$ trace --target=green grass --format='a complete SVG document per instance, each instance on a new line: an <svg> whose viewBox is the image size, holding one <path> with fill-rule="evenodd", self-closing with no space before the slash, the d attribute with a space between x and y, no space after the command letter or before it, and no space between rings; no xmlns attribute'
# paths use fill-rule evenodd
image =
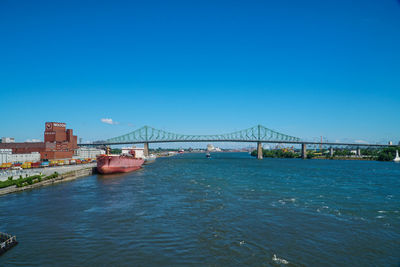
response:
<svg viewBox="0 0 400 267"><path fill-rule="evenodd" d="M4 188L15 185L15 186L19 187L23 187L29 185L30 185L46 180L52 179L58 177L59 174L56 171L55 173L47 176L41 175L35 175L28 177L24 178L23 179L21 175L20 178L13 180L12 177L9 177L8 180L4 181L0 181L0 188Z"/></svg>

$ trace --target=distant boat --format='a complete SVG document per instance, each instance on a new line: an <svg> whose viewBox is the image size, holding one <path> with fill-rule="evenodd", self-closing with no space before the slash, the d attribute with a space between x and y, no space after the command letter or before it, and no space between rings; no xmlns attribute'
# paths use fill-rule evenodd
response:
<svg viewBox="0 0 400 267"><path fill-rule="evenodd" d="M184 152L184 150L183 149L179 149L178 152L179 154L183 154Z"/></svg>
<svg viewBox="0 0 400 267"><path fill-rule="evenodd" d="M396 151L396 157L392 160L395 162L400 162L400 159L399 154L397 149Z"/></svg>
<svg viewBox="0 0 400 267"><path fill-rule="evenodd" d="M153 154L148 155L150 156L145 156L143 157L144 161L144 164L148 164L154 162L156 160L156 156Z"/></svg>
<svg viewBox="0 0 400 267"><path fill-rule="evenodd" d="M211 157L210 153L206 153L206 157L208 158L212 158Z"/></svg>
<svg viewBox="0 0 400 267"><path fill-rule="evenodd" d="M5 233L0 232L0 255L1 255L8 250L14 246L18 244L18 243L15 236L10 235Z"/></svg>

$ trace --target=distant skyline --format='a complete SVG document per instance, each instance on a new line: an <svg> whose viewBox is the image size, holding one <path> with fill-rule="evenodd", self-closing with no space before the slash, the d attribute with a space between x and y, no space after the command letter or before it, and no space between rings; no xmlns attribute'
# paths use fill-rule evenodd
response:
<svg viewBox="0 0 400 267"><path fill-rule="evenodd" d="M386 142L390 140L397 144L400 140L400 2L396 0L370 0L240 1L83 1L6 1L0 1L0 92L1 116L0 137L15 137L16 141L43 140L44 122L49 121L65 122L84 141L106 139L124 134L146 125L180 134L216 134L233 132L259 124L286 134L310 140L322 136L332 141Z"/></svg>

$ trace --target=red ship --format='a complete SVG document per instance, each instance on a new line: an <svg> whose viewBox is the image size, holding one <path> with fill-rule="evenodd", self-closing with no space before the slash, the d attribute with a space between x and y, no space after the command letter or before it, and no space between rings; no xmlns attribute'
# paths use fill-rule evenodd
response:
<svg viewBox="0 0 400 267"><path fill-rule="evenodd" d="M144 161L143 159L135 158L134 151L131 151L130 155L101 155L97 157L97 169L99 173L105 174L118 173L122 173L134 171L140 169Z"/></svg>

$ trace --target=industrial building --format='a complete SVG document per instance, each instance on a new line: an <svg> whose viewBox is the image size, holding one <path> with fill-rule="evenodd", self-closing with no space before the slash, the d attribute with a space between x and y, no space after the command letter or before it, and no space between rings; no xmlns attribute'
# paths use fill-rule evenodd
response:
<svg viewBox="0 0 400 267"><path fill-rule="evenodd" d="M12 149L0 149L0 164L6 163L27 162L35 162L40 161L41 156L39 152L35 152L22 154L14 154L12 153Z"/></svg>
<svg viewBox="0 0 400 267"><path fill-rule="evenodd" d="M99 155L107 153L106 152L106 151L102 149L93 148L87 147L81 147L75 150L73 158L76 159L80 159L95 158Z"/></svg>
<svg viewBox="0 0 400 267"><path fill-rule="evenodd" d="M223 150L219 149L221 148L215 147L211 144L208 144L207 147L207 151L212 152L220 152Z"/></svg>
<svg viewBox="0 0 400 267"><path fill-rule="evenodd" d="M46 122L45 125L44 138L44 142L34 142L36 143L24 142L22 143L12 142L13 138L8 139L4 138L8 142L4 142L2 137L2 143L0 143L0 149L11 149L12 154L29 154L33 152L37 152L40 153L40 158L43 160L68 159L72 158L74 154L74 150L78 148L77 143L77 136L73 135L73 129L66 129L66 124L57 122Z"/></svg>

